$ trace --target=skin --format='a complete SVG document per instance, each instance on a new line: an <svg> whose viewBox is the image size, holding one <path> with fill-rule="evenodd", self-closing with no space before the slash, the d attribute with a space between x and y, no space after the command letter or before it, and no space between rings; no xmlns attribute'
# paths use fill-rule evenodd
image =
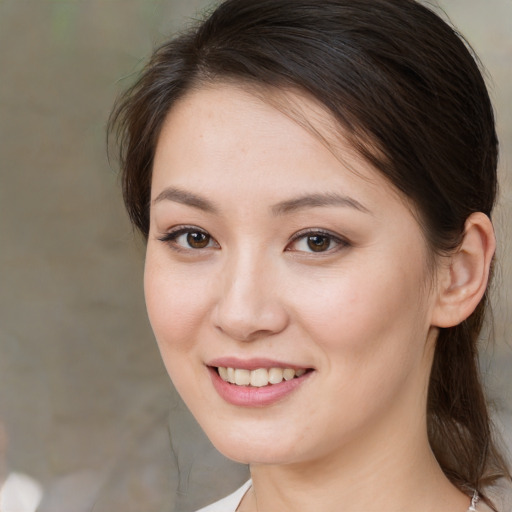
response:
<svg viewBox="0 0 512 512"><path fill-rule="evenodd" d="M470 500L447 481L428 446L425 414L428 379L438 328L461 317L459 282L467 282L469 255L461 259L462 272L444 262L433 274L427 263L428 250L420 227L407 201L381 176L339 139L334 148L267 102L232 84L196 89L174 105L167 118L158 141L153 168L151 218L145 273L145 292L149 316L165 364L175 386L215 446L229 458L251 464L253 486L241 504L240 511L270 510L291 511L346 511L466 511ZM312 369L309 376L294 392L270 406L240 407L225 402L214 389L207 363L218 357L265 358ZM305 117L327 136L328 117L313 102L289 93L290 99L299 101ZM287 209L282 206L306 195L335 193L345 198L344 202L320 206L309 204ZM166 235L185 226L189 233L206 233L210 238L205 248L191 248L186 233L166 241ZM306 235L323 231L326 251L312 252ZM476 250L488 225L478 219L472 232Z"/></svg>

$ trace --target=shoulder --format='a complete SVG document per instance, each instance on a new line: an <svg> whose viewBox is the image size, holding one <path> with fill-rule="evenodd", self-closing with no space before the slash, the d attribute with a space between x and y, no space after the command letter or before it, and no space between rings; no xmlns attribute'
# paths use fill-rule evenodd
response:
<svg viewBox="0 0 512 512"><path fill-rule="evenodd" d="M243 497L247 491L251 486L252 482L250 480L241 487L233 493L226 497L220 500L197 511L198 512L235 512L239 505Z"/></svg>

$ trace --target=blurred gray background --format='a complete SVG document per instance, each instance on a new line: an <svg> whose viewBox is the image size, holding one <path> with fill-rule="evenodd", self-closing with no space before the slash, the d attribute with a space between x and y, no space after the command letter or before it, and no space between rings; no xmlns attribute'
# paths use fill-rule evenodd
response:
<svg viewBox="0 0 512 512"><path fill-rule="evenodd" d="M145 314L142 288L143 244L134 237L123 210L116 173L106 160L105 123L116 95L130 83L153 47L185 24L210 2L197 0L0 0L0 433L6 431L5 450L0 439L0 478L11 471L26 473L41 483L44 491L40 512L187 512L229 492L246 479L246 468L226 462L210 447L176 395L163 368ZM511 345L512 275L512 35L512 0L440 0L440 4L478 52L489 72L489 85L497 113L502 152L500 168L501 196L495 219L500 243L494 300L496 345L487 347L481 356L490 397L496 403L498 424L512 447L512 349Z"/></svg>

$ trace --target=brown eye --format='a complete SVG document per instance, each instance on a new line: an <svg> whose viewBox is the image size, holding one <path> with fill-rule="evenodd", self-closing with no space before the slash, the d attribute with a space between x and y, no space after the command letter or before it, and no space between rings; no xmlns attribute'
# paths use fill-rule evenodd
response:
<svg viewBox="0 0 512 512"><path fill-rule="evenodd" d="M160 241L165 243L173 250L191 250L212 249L220 249L219 245L211 235L207 232L194 227L184 226L168 233L159 238Z"/></svg>
<svg viewBox="0 0 512 512"><path fill-rule="evenodd" d="M207 234L202 232L189 232L186 236L186 240L188 245L192 248L197 249L201 249L205 248L209 245L211 236Z"/></svg>
<svg viewBox="0 0 512 512"><path fill-rule="evenodd" d="M307 237L307 245L310 250L314 252L321 252L325 251L329 249L331 245L331 238L321 235L311 235Z"/></svg>
<svg viewBox="0 0 512 512"><path fill-rule="evenodd" d="M318 253L316 254L325 253L330 254L349 246L349 242L338 235L322 230L307 229L300 232L295 235L290 243L286 246L286 251L290 251L302 253Z"/></svg>

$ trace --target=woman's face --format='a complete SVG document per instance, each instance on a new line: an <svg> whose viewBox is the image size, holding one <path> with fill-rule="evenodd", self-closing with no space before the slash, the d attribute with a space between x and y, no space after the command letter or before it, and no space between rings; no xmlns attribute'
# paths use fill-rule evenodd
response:
<svg viewBox="0 0 512 512"><path fill-rule="evenodd" d="M167 118L157 146L153 169L151 219L145 273L145 292L149 316L165 364L175 386L213 443L229 458L251 463L289 463L313 460L345 451L362 442L371 450L374 442L397 442L424 422L427 383L436 331L429 321L436 306L435 290L427 263L427 250L419 225L402 197L362 159L341 145L334 151L300 124L265 102L235 86L219 85L190 93L173 107ZM326 137L330 120L311 101L288 95L299 102L305 118Z"/></svg>

